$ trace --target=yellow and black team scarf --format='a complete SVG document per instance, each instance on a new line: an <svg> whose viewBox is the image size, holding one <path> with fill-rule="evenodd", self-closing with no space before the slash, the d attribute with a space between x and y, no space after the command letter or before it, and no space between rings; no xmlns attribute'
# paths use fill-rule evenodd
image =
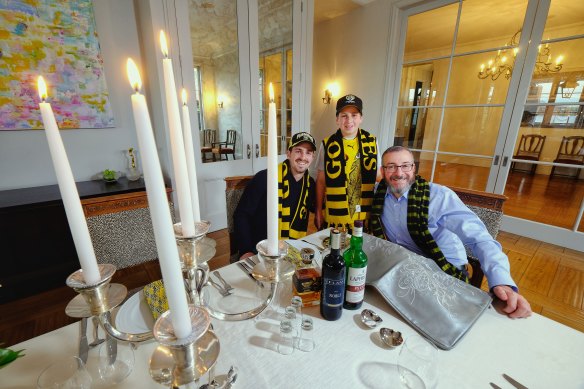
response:
<svg viewBox="0 0 584 389"><path fill-rule="evenodd" d="M445 273L450 275L467 283L470 282L466 274L448 262L432 236L428 228L428 214L430 195L430 184L420 176L416 176L416 180L413 184L408 193L407 225L410 236L417 246L421 249L425 256L433 260ZM387 187L383 179L379 184L373 200L372 215L370 222L370 227L372 234L378 237L386 239L382 229L380 217L383 210L383 206Z"/></svg>
<svg viewBox="0 0 584 389"><path fill-rule="evenodd" d="M335 134L323 141L324 149L326 196L325 226L352 226L354 220L364 220L368 219L373 197L373 193L377 172L377 149L375 137L360 128L357 135L359 145L358 158L360 162L361 176L361 211L354 213L352 218L349 208L347 189L346 164L342 133L339 128Z"/></svg>
<svg viewBox="0 0 584 389"><path fill-rule="evenodd" d="M290 171L289 161L286 160L280 164L281 168L278 171L278 187L279 209L279 228L281 240L290 239L299 239L306 236L309 212L308 203L310 184L310 175L306 172L302 179L302 187L294 215L291 215L291 210L293 207L292 199L290 197L290 180L295 180Z"/></svg>

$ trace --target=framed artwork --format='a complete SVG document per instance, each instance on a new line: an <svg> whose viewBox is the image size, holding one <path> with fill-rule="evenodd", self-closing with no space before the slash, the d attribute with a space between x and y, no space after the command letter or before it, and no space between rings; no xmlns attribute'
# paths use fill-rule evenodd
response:
<svg viewBox="0 0 584 389"><path fill-rule="evenodd" d="M50 102L60 128L103 128L115 126L109 99L91 0L64 1L44 0L0 1L0 130L26 130L43 128L38 105L40 99L37 89L37 78L41 75L45 78Z"/></svg>

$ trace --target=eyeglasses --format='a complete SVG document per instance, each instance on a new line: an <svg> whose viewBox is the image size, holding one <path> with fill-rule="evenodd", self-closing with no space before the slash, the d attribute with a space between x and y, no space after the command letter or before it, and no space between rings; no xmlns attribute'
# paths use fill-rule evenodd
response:
<svg viewBox="0 0 584 389"><path fill-rule="evenodd" d="M416 165L413 163L407 163L400 165L390 164L386 166L382 166L382 168L386 171L391 172L395 172L399 168L404 172L410 172L413 168Z"/></svg>

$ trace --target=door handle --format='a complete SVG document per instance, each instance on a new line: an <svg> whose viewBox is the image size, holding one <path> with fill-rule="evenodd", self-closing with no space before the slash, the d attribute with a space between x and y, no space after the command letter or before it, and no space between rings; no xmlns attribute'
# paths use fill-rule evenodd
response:
<svg viewBox="0 0 584 389"><path fill-rule="evenodd" d="M257 144L255 144L255 157L258 158L259 158L259 153L260 153L259 149L259 145Z"/></svg>
<svg viewBox="0 0 584 389"><path fill-rule="evenodd" d="M496 155L494 159L493 165L496 166L498 165L500 157L499 155Z"/></svg>
<svg viewBox="0 0 584 389"><path fill-rule="evenodd" d="M502 166L505 167L507 166L508 158L506 155L503 159Z"/></svg>
<svg viewBox="0 0 584 389"><path fill-rule="evenodd" d="M252 152L251 147L251 145L249 144L247 144L247 159L250 159L251 157Z"/></svg>

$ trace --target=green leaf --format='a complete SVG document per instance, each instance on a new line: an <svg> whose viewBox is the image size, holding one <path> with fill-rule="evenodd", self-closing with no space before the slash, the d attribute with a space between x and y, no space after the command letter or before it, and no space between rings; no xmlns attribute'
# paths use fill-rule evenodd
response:
<svg viewBox="0 0 584 389"><path fill-rule="evenodd" d="M0 348L0 367L1 367L8 364L16 359L23 356L26 355L21 353L25 350L24 349L16 351L14 351L10 349L6 349Z"/></svg>

